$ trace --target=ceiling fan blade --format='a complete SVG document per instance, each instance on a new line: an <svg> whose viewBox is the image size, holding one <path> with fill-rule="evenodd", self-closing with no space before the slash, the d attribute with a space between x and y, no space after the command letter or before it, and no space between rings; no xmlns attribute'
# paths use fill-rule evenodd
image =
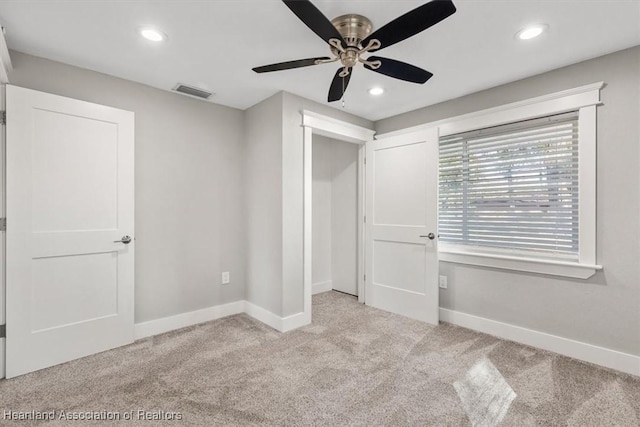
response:
<svg viewBox="0 0 640 427"><path fill-rule="evenodd" d="M372 71L398 79L410 82L423 84L424 83L433 76L433 74L421 68L399 61L387 58L371 56L366 59L370 62L376 61L380 61L381 65L379 68L375 69L364 63L364 67Z"/></svg>
<svg viewBox="0 0 640 427"><path fill-rule="evenodd" d="M445 19L456 12L456 8L451 0L433 0L397 18L375 31L362 41L362 46L366 46L370 40L375 39L380 41L381 47L377 49L371 49L370 52L382 49L404 40L417 34Z"/></svg>
<svg viewBox="0 0 640 427"><path fill-rule="evenodd" d="M346 77L341 77L340 74L344 68L339 68L335 75L331 84L328 96L328 102L338 101L342 98L346 90L350 80L352 73L353 69L348 67L349 73Z"/></svg>
<svg viewBox="0 0 640 427"><path fill-rule="evenodd" d="M257 73L261 73L284 70L303 67L309 66L316 65L316 61L321 60L329 60L329 57L320 57L316 58L312 58L290 61L267 65L253 68L252 70Z"/></svg>
<svg viewBox="0 0 640 427"><path fill-rule="evenodd" d="M308 0L283 0L286 6L304 23L323 40L328 43L330 39L338 39L344 47L346 44L341 35L326 16L321 12Z"/></svg>

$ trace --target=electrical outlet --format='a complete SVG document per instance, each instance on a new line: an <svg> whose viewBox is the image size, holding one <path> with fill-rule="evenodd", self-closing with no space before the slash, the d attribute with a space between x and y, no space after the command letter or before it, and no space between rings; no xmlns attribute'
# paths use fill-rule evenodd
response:
<svg viewBox="0 0 640 427"><path fill-rule="evenodd" d="M445 289L449 288L448 287L448 280L447 276L441 275L439 277L439 287Z"/></svg>
<svg viewBox="0 0 640 427"><path fill-rule="evenodd" d="M222 275L222 284L229 284L230 282L230 273L228 272L223 272Z"/></svg>

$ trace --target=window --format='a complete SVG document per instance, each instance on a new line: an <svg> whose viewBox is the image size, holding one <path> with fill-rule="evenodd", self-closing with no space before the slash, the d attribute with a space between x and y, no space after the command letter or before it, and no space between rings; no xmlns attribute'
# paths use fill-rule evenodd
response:
<svg viewBox="0 0 640 427"><path fill-rule="evenodd" d="M600 102L600 90L605 84L601 82L423 125L426 129L437 127L439 134L439 239L438 248L440 261L585 279L603 267L596 264L596 109Z"/></svg>
<svg viewBox="0 0 640 427"><path fill-rule="evenodd" d="M579 261L579 236L578 115L576 111L512 124L447 136L440 140L439 155L439 241L462 245L532 252L533 256L560 256L569 260Z"/></svg>

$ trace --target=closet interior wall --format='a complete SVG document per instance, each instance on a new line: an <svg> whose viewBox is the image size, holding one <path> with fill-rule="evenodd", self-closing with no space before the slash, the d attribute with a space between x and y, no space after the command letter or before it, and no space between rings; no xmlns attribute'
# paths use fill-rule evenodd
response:
<svg viewBox="0 0 640 427"><path fill-rule="evenodd" d="M314 293L332 289L357 295L357 211L358 189L358 145L315 135L313 139L312 192L312 232L313 236L312 255L312 280Z"/></svg>

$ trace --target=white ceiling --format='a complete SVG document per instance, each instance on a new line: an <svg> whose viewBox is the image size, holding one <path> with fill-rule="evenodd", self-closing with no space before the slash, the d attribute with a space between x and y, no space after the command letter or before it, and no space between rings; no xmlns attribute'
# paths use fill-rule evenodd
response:
<svg viewBox="0 0 640 427"><path fill-rule="evenodd" d="M118 1L0 0L0 23L5 27L9 48L169 90L179 82L195 85L215 92L212 102L245 109L281 90L287 91L325 104L330 82L337 68L336 63L259 75L251 71L252 67L289 60L328 55L328 47L313 33L279 0L194 0ZM423 85L402 82L358 67L355 71L345 98L345 111L373 120L377 120L640 44L640 0L598 0L454 0L458 11L451 17L418 35L381 51L379 55L411 63L432 72L435 76ZM314 4L329 18L348 13L367 15L376 28L426 2L422 0L315 0ZM531 23L547 23L551 29L541 37L525 42L513 37L518 30ZM156 44L142 39L136 31L143 26L155 26L170 36L166 43ZM387 93L374 99L366 91L375 84L384 87ZM341 102L331 104L341 109Z"/></svg>

